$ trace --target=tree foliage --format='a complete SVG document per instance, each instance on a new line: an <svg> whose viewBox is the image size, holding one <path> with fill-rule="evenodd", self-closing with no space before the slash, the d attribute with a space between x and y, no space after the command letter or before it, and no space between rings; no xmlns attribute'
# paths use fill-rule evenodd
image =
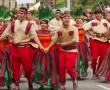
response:
<svg viewBox="0 0 110 90"><path fill-rule="evenodd" d="M87 8L88 7L93 8L99 6L100 3L100 5L104 4L108 4L106 3L110 4L110 0L70 0L71 2L71 9L77 8L76 9L80 7ZM57 7L66 6L67 2L67 0L55 0L56 4Z"/></svg>
<svg viewBox="0 0 110 90"><path fill-rule="evenodd" d="M97 8L100 8L101 5L106 4L110 4L110 0L71 0L71 10L73 15L75 16L79 15L78 16L82 14L82 13L85 9L89 9L88 8L93 10ZM66 7L67 5L67 0L55 0L56 1L56 5L57 9L59 7Z"/></svg>

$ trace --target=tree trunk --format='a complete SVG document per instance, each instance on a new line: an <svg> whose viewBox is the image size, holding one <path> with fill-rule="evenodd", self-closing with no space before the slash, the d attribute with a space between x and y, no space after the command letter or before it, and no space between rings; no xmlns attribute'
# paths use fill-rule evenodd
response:
<svg viewBox="0 0 110 90"><path fill-rule="evenodd" d="M74 8L75 5L75 0L72 0L72 4Z"/></svg>
<svg viewBox="0 0 110 90"><path fill-rule="evenodd" d="M2 5L4 5L4 0L2 0Z"/></svg>
<svg viewBox="0 0 110 90"><path fill-rule="evenodd" d="M9 0L9 12L11 8L11 0Z"/></svg>
<svg viewBox="0 0 110 90"><path fill-rule="evenodd" d="M15 0L15 8L17 8L17 2Z"/></svg>
<svg viewBox="0 0 110 90"><path fill-rule="evenodd" d="M54 0L55 3L55 7L57 7L57 0Z"/></svg>
<svg viewBox="0 0 110 90"><path fill-rule="evenodd" d="M75 10L77 5L78 0L71 0L72 6L71 4L72 8L73 9Z"/></svg>

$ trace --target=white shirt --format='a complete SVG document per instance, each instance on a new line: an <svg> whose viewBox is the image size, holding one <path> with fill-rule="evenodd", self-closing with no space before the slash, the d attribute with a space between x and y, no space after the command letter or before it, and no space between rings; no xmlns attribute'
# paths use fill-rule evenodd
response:
<svg viewBox="0 0 110 90"><path fill-rule="evenodd" d="M62 21L61 20L57 20L56 18L52 20L49 22L49 30L50 30L54 31L59 29L62 25Z"/></svg>
<svg viewBox="0 0 110 90"><path fill-rule="evenodd" d="M110 24L107 20L103 19L101 21L95 20L93 20L84 25L83 27L85 31L90 30L91 30L95 33L103 33L107 32L110 28ZM94 39L98 40L102 42L106 42L107 40L103 37L100 38L96 37L91 37Z"/></svg>

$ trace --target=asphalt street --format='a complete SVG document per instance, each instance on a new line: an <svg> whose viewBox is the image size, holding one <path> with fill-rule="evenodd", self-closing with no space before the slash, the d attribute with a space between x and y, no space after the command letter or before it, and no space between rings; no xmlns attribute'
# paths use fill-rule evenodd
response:
<svg viewBox="0 0 110 90"><path fill-rule="evenodd" d="M75 90L110 90L110 84L106 83L103 77L101 79L97 80L92 80L92 71L90 67L89 66L88 72L88 76L80 79L78 81L78 88ZM21 78L20 85L20 90L28 90L28 86L27 81L25 78ZM67 75L66 90L73 90L72 81L69 75L67 73ZM39 89L40 85L34 84L33 83L34 89L35 90L39 90L38 87ZM0 87L0 90L7 90L7 87ZM50 87L45 87L45 89L43 90L51 90ZM13 89L14 85L14 84L11 85Z"/></svg>

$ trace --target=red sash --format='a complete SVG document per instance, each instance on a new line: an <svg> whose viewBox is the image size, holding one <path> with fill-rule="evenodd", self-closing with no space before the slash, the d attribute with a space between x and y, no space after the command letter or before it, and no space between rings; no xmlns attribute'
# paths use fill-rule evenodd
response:
<svg viewBox="0 0 110 90"><path fill-rule="evenodd" d="M32 25L32 23L28 22L27 26L26 27L25 34L27 35L29 32ZM15 21L16 20L12 21L11 26L11 30L14 34Z"/></svg>

